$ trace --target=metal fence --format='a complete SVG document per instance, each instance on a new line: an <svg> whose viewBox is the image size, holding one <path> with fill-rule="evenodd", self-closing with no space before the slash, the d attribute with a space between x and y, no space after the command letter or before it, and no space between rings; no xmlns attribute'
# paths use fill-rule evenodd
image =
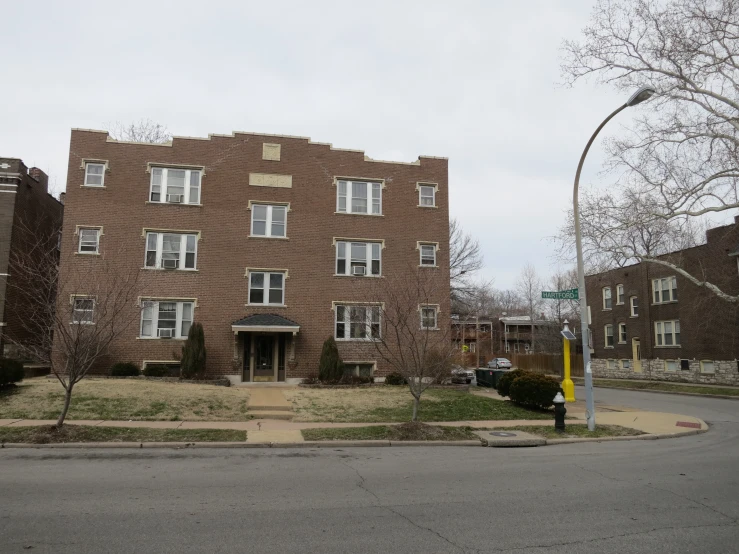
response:
<svg viewBox="0 0 739 554"><path fill-rule="evenodd" d="M561 377L564 373L564 356L561 354L519 354L513 353L511 359L513 367L538 373L556 375ZM571 353L571 377L584 377L583 355Z"/></svg>

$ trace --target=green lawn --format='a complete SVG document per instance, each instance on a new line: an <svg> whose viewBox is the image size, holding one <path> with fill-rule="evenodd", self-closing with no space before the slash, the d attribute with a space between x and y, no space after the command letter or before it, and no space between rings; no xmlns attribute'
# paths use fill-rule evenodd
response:
<svg viewBox="0 0 739 554"><path fill-rule="evenodd" d="M479 440L478 436L473 433L470 427L448 427L432 426L419 423L406 423L401 425L391 426L376 426L344 428L303 429L302 433L305 440L312 441L355 440L389 440L393 441L442 440L448 441L465 440Z"/></svg>
<svg viewBox="0 0 739 554"><path fill-rule="evenodd" d="M593 432L588 431L587 425L581 424L567 425L564 433L557 432L553 425L537 425L529 426L503 427L494 429L500 431L509 431L516 430L541 436L548 439L565 438L577 438L581 437L592 438L596 438L620 436L633 436L645 434L639 430L613 425L598 425Z"/></svg>
<svg viewBox="0 0 739 554"><path fill-rule="evenodd" d="M0 443L34 443L38 444L80 442L241 442L245 442L247 431L210 429L168 429L126 428L95 426L65 425L60 432L54 426L0 427Z"/></svg>
<svg viewBox="0 0 739 554"><path fill-rule="evenodd" d="M714 395L735 396L739 397L739 387L705 386L693 386L685 384L675 383L633 380L609 379L593 379L594 386L600 386L614 388L623 388L643 390L647 391L652 390L668 392L675 392L699 394ZM575 380L580 384L582 380Z"/></svg>

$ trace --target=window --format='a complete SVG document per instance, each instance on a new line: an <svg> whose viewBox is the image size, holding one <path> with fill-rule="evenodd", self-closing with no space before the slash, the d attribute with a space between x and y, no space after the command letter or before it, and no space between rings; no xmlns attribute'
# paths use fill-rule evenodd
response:
<svg viewBox="0 0 739 554"><path fill-rule="evenodd" d="M381 243L357 242L336 241L336 275L377 276L381 275Z"/></svg>
<svg viewBox="0 0 739 554"><path fill-rule="evenodd" d="M150 201L157 203L196 204L200 204L201 194L201 170L193 169L181 169L158 167L151 167Z"/></svg>
<svg viewBox="0 0 739 554"><path fill-rule="evenodd" d="M603 310L608 310L612 309L612 295L610 287L606 287L602 289L603 305Z"/></svg>
<svg viewBox="0 0 739 554"><path fill-rule="evenodd" d="M436 245L432 244L420 244L419 248L420 252L420 265L432 267L436 266Z"/></svg>
<svg viewBox="0 0 739 554"><path fill-rule="evenodd" d="M606 362L606 368L609 369L617 369L617 361L614 359L608 359Z"/></svg>
<svg viewBox="0 0 739 554"><path fill-rule="evenodd" d="M629 359L622 359L621 362L621 368L624 369L630 369L631 367L631 360Z"/></svg>
<svg viewBox="0 0 739 554"><path fill-rule="evenodd" d="M668 371L677 371L678 369L678 361L676 360L665 360L665 370Z"/></svg>
<svg viewBox="0 0 739 554"><path fill-rule="evenodd" d="M171 301L146 301L142 302L140 337L145 338L175 338L182 339L187 338L193 319L194 303L189 301Z"/></svg>
<svg viewBox="0 0 739 554"><path fill-rule="evenodd" d="M147 232L146 237L146 251L145 268L192 270L196 269L197 247L197 234L188 234L153 232Z"/></svg>
<svg viewBox="0 0 739 554"><path fill-rule="evenodd" d="M284 305L284 294L285 274L281 272L271 272L249 271L249 304L266 305Z"/></svg>
<svg viewBox="0 0 739 554"><path fill-rule="evenodd" d="M93 187L104 187L104 177L105 165L101 163L85 163L85 177L84 186Z"/></svg>
<svg viewBox="0 0 739 554"><path fill-rule="evenodd" d="M339 180L337 186L337 212L346 213L382 215L381 196L382 183L376 182Z"/></svg>
<svg viewBox="0 0 739 554"><path fill-rule="evenodd" d="M336 339L341 340L370 340L380 337L380 306L360 306L336 305L335 310L335 327Z"/></svg>
<svg viewBox="0 0 739 554"><path fill-rule="evenodd" d="M652 280L653 286L654 303L656 304L677 301L678 297L677 292L677 284L676 277L670 277L666 278L656 279Z"/></svg>
<svg viewBox="0 0 739 554"><path fill-rule="evenodd" d="M605 333L605 346L608 348L613 348L614 344L613 325L605 325L604 329Z"/></svg>
<svg viewBox="0 0 739 554"><path fill-rule="evenodd" d="M78 297L73 299L73 304L72 323L77 324L90 324L94 323L94 312L95 300L91 298Z"/></svg>
<svg viewBox="0 0 739 554"><path fill-rule="evenodd" d="M344 362L344 375L351 376L368 377L372 377L374 370L374 362Z"/></svg>
<svg viewBox="0 0 739 554"><path fill-rule="evenodd" d="M99 254L99 245L100 229L94 228L80 228L79 231L78 253L85 254Z"/></svg>
<svg viewBox="0 0 739 554"><path fill-rule="evenodd" d="M436 187L431 185L419 185L419 206L428 207L435 207L435 197Z"/></svg>
<svg viewBox="0 0 739 554"><path fill-rule="evenodd" d="M624 345L627 341L626 324L622 323L621 322L618 326L619 336L619 343Z"/></svg>
<svg viewBox="0 0 739 554"><path fill-rule="evenodd" d="M631 298L630 296L630 309L631 317L638 317L638 299L636 296L632 296Z"/></svg>
<svg viewBox="0 0 739 554"><path fill-rule="evenodd" d="M429 330L436 329L438 328L437 322L438 308L434 307L425 306L421 308L421 328Z"/></svg>
<svg viewBox="0 0 739 554"><path fill-rule="evenodd" d="M251 205L252 214L251 229L251 236L275 237L286 238L286 220L287 206L256 204Z"/></svg>
<svg viewBox="0 0 739 554"><path fill-rule="evenodd" d="M704 360L700 362L700 367L701 373L709 373L711 374L715 373L715 366L713 361Z"/></svg>
<svg viewBox="0 0 739 554"><path fill-rule="evenodd" d="M679 320L675 320L671 321L659 321L655 322L655 338L656 346L680 346L680 324Z"/></svg>
<svg viewBox="0 0 739 554"><path fill-rule="evenodd" d="M624 285L619 283L616 287L617 297L616 301L617 305L625 304L624 303L625 296L624 291Z"/></svg>

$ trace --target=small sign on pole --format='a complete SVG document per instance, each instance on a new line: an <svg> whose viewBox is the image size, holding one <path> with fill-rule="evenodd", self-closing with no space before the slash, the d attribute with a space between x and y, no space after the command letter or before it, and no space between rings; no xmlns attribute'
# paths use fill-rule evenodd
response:
<svg viewBox="0 0 739 554"><path fill-rule="evenodd" d="M569 300L579 300L579 289L576 288L563 291L542 291L542 299Z"/></svg>

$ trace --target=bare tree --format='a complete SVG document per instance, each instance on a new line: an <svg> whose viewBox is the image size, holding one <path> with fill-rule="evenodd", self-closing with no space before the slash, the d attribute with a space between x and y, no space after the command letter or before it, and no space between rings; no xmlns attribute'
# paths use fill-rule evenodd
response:
<svg viewBox="0 0 739 554"><path fill-rule="evenodd" d="M478 241L470 234L465 232L458 220L451 218L449 223L450 243L450 270L451 294L453 299L461 299L475 292L475 284L472 279L475 273L483 267L483 258Z"/></svg>
<svg viewBox="0 0 739 554"><path fill-rule="evenodd" d="M85 378L90 370L106 358L112 342L139 319L137 303L139 268L133 269L114 263L104 257L68 263L64 272L60 272L57 237L36 234L26 249L11 257L10 268L16 278L17 305L24 311L15 314L26 333L24 339L14 341L14 345L27 357L49 365L51 371L65 390L64 405L55 426L62 427L67 414L75 385ZM24 283L35 283L35 288L25 287ZM126 256L112 256L117 261Z"/></svg>
<svg viewBox="0 0 739 554"><path fill-rule="evenodd" d="M557 330L557 333L565 320L568 320L571 330L576 331L579 318L579 301L566 299L544 300L545 312L550 320L557 321L560 326ZM572 268L567 270L557 270L550 278L547 286L554 291L560 291L574 289L578 288L578 277L576 268Z"/></svg>
<svg viewBox="0 0 739 554"><path fill-rule="evenodd" d="M365 332L370 336L380 358L406 379L413 399L412 421L417 421L421 396L429 386L450 375L452 363L455 357L451 339L451 326L446 313L440 313L440 304L446 291L438 276L421 268L409 267L406 272L397 272L395 276L374 280L365 296L366 308L345 308L354 310L349 319L351 325L357 325L357 333ZM371 310L372 317L368 317L366 310ZM367 330L361 331L365 325Z"/></svg>
<svg viewBox="0 0 739 554"><path fill-rule="evenodd" d="M167 143L172 140L172 135L164 125L154 122L149 119L143 119L137 122L127 123L118 122L105 124L105 128L109 133L110 137L116 140L129 142L152 143L158 144Z"/></svg>
<svg viewBox="0 0 739 554"><path fill-rule="evenodd" d="M540 310L542 302L541 294L543 287L541 279L532 264L526 264L519 275L517 282L517 291L522 301L531 320L531 353L535 352L536 321L540 318Z"/></svg>
<svg viewBox="0 0 739 554"><path fill-rule="evenodd" d="M659 92L624 138L607 142L610 161L606 168L617 174L617 181L610 193L594 196L583 204L583 219L588 220L588 239L593 249L603 249L603 258L612 267L640 260L667 267L725 301L739 304L739 296L724 291L714 283L715 277L692 273L664 253L693 240L704 216L739 208L739 63L737 56L739 45L739 0L600 0L595 7L590 24L585 28L583 41L565 41L562 73L570 85L588 76L626 93L648 83Z"/></svg>

